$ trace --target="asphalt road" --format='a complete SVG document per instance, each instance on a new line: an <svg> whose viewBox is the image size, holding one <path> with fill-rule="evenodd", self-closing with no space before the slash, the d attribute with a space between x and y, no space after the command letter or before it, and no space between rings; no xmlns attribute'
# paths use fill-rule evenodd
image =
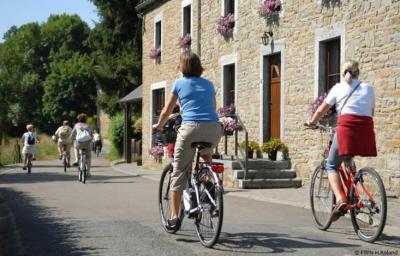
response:
<svg viewBox="0 0 400 256"><path fill-rule="evenodd" d="M212 249L204 248L198 241L194 227L190 220L185 219L182 230L177 235L169 235L163 231L158 217L157 194L158 186L157 182L139 176L135 177L114 171L105 161L95 158L92 176L85 185L78 182L76 168L71 168L64 174L59 161L45 162L34 162L32 174L28 174L19 169L0 169L0 191L6 199L13 212L24 244L28 253L35 256L60 255L214 255L392 255L400 255L399 237L384 236L382 240L374 244L370 244L360 241L355 234L349 221L342 220L334 224L328 232L319 231L313 226L309 210L280 204L273 204L236 197L231 192L225 195L225 215L222 232L219 243Z"/></svg>

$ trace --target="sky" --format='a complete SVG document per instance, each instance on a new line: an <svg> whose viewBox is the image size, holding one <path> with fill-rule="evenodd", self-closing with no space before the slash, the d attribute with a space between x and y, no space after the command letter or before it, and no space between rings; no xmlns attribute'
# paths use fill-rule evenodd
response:
<svg viewBox="0 0 400 256"><path fill-rule="evenodd" d="M0 42L3 41L3 35L11 26L16 25L17 27L30 22L44 23L51 14L60 14L64 13L69 14L77 14L93 29L95 22L99 22L99 19L97 15L96 8L89 0L0 0Z"/></svg>

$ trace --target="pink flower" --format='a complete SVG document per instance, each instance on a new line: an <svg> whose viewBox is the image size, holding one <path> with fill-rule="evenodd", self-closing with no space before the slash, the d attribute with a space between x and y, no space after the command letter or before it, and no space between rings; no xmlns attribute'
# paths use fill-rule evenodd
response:
<svg viewBox="0 0 400 256"><path fill-rule="evenodd" d="M180 47L185 49L189 48L189 47L191 43L191 36L190 34L186 34L179 38L179 45Z"/></svg>
<svg viewBox="0 0 400 256"><path fill-rule="evenodd" d="M217 24L217 32L218 32L225 37L231 36L233 32L234 24L235 20L234 15L235 14L229 13L224 16L221 16Z"/></svg>
<svg viewBox="0 0 400 256"><path fill-rule="evenodd" d="M265 0L261 5L260 10L260 14L261 16L266 17L272 15L278 15L281 10L282 6L280 5L282 5L280 0Z"/></svg>
<svg viewBox="0 0 400 256"><path fill-rule="evenodd" d="M159 48L154 48L150 50L149 57L151 59L156 59L161 56L161 49Z"/></svg>

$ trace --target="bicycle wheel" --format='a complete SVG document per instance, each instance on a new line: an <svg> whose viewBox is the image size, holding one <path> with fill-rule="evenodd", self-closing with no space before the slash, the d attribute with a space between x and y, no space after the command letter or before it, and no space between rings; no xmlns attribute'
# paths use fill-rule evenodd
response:
<svg viewBox="0 0 400 256"><path fill-rule="evenodd" d="M158 200L159 210L162 225L165 231L172 234L177 232L178 231L180 227L179 227L175 229L168 229L167 226L167 219L169 218L170 210L170 203L171 198L170 193L171 178L171 174L173 169L172 164L168 164L163 170L161 176L159 186ZM184 215L183 208L181 205L181 209L179 214L179 218L182 222Z"/></svg>
<svg viewBox="0 0 400 256"><path fill-rule="evenodd" d="M221 231L223 220L223 192L218 190L216 186L213 177L208 169L204 169L199 188L199 196L200 200L199 205L202 205L202 210L197 215L195 222L197 234L200 241L205 247L211 247L215 245L218 240ZM209 197L211 196L213 200Z"/></svg>
<svg viewBox="0 0 400 256"><path fill-rule="evenodd" d="M82 157L81 167L82 169L82 183L84 184L86 183L87 173L86 161L86 157L84 154Z"/></svg>
<svg viewBox="0 0 400 256"><path fill-rule="evenodd" d="M63 160L64 172L66 172L67 168L67 161L65 153L63 156Z"/></svg>
<svg viewBox="0 0 400 256"><path fill-rule="evenodd" d="M29 160L27 166L28 174L32 173L31 172L32 166L31 160Z"/></svg>
<svg viewBox="0 0 400 256"><path fill-rule="evenodd" d="M351 201L352 204L357 204L357 206L350 211L351 220L355 231L361 239L367 242L374 242L381 234L385 225L387 214L387 203L386 194L383 182L378 173L373 168L363 168L358 173L356 177L356 184L350 189Z"/></svg>
<svg viewBox="0 0 400 256"><path fill-rule="evenodd" d="M332 222L330 219L333 205L335 201L335 197L331 188L328 178L328 174L325 168L320 165L314 170L311 181L310 190L310 203L313 220L316 227L321 230L327 230L330 226Z"/></svg>

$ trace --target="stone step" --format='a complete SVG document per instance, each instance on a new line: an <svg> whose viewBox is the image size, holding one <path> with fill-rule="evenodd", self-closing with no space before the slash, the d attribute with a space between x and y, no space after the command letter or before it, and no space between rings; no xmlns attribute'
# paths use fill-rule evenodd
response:
<svg viewBox="0 0 400 256"><path fill-rule="evenodd" d="M291 167L291 162L288 160L281 161L261 160L250 160L249 158L248 165L248 169L256 170L269 169L290 169ZM232 161L231 163L233 171L234 170L242 169L238 161ZM245 164L244 160L243 162L242 160L243 165Z"/></svg>
<svg viewBox="0 0 400 256"><path fill-rule="evenodd" d="M297 173L293 170L287 169L263 169L261 170L248 170L246 174L246 179L274 179L291 178L295 178ZM235 179L244 179L245 175L244 176L245 172L244 170L235 170L233 171Z"/></svg>
<svg viewBox="0 0 400 256"><path fill-rule="evenodd" d="M294 179L253 179L239 180L239 188L246 189L259 189L278 188L296 188L301 187L302 183L301 179L296 178Z"/></svg>

